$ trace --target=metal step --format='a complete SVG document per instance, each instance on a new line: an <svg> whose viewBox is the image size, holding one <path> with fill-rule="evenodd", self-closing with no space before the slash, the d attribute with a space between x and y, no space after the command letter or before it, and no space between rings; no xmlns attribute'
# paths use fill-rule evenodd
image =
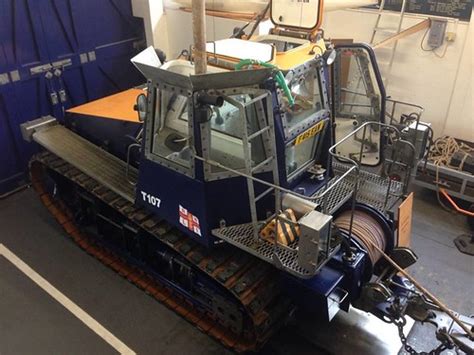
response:
<svg viewBox="0 0 474 355"><path fill-rule="evenodd" d="M390 27L375 27L374 30L375 31L379 33L386 34L390 34L392 35L398 33L396 28Z"/></svg>
<svg viewBox="0 0 474 355"><path fill-rule="evenodd" d="M135 188L133 182L137 182L138 172L134 167L129 167L129 175L127 179L126 172L126 163L118 158L100 148L63 126L59 125L55 125L38 131L33 134L33 140L49 151L53 153L72 165L82 172L96 180L107 187L114 192L131 202L135 201Z"/></svg>
<svg viewBox="0 0 474 355"><path fill-rule="evenodd" d="M268 131L270 131L271 127L269 126L267 126L262 129L250 135L249 134L248 140L251 140L262 135L263 134Z"/></svg>

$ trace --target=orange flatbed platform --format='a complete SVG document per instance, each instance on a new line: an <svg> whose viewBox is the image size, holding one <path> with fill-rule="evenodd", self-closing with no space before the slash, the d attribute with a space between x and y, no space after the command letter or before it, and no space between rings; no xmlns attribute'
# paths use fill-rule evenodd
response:
<svg viewBox="0 0 474 355"><path fill-rule="evenodd" d="M72 113L90 116L92 116L134 122L139 122L138 117L138 113L134 110L134 106L136 103L137 96L146 92L142 89L131 89L99 99L67 110L67 112Z"/></svg>

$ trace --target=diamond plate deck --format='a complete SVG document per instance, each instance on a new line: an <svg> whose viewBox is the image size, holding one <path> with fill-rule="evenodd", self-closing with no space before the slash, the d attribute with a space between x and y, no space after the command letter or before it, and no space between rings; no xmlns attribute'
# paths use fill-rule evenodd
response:
<svg viewBox="0 0 474 355"><path fill-rule="evenodd" d="M90 176L116 193L130 202L134 202L135 198L135 187L130 183L125 174L126 168L126 163L76 134L70 130L60 125L52 126L34 133L33 139L45 148L72 165L82 172ZM129 176L132 181L137 181L138 172L135 168L130 167L129 172Z"/></svg>
<svg viewBox="0 0 474 355"><path fill-rule="evenodd" d="M276 247L272 243L262 240L255 243L253 232L253 228L251 223L216 229L212 232L215 236L228 242L272 264L279 264L289 272L303 278L313 276L299 266L297 260L297 252L298 242L293 243L289 248ZM357 196L357 200L370 205L382 212L385 212L385 206L386 196L389 185L389 180L371 172L361 170L359 174L360 178L359 188ZM329 191L326 196L315 200L327 214L332 214L351 198L355 184L356 174L349 174ZM392 181L390 188L390 194L387 200L387 207L392 206L396 202L403 191L403 186L400 182ZM350 167L343 164L334 163L333 167L336 175L323 190L318 191L318 195L323 194L325 190L329 189ZM279 261L274 260L274 254L278 257Z"/></svg>
<svg viewBox="0 0 474 355"><path fill-rule="evenodd" d="M368 171L362 170L359 172L360 178L359 188L357 196L357 201L360 202L365 203L375 208L381 212L385 212L385 210L389 209L403 196L403 183L394 180L390 181L389 179ZM341 175L351 167L334 161L333 166L334 170L337 175ZM389 186L390 183L390 193L385 206L385 202ZM351 174L348 179L355 178Z"/></svg>
<svg viewBox="0 0 474 355"><path fill-rule="evenodd" d="M284 267L287 268L295 274L301 276L309 276L311 275L297 265L297 252L295 249L291 250L291 245L289 249L275 248L274 244L264 240L254 241L253 228L252 223L247 223L213 230L213 234L219 238L220 238L272 264L274 263L273 255L274 251L279 258Z"/></svg>
<svg viewBox="0 0 474 355"><path fill-rule="evenodd" d="M310 273L299 266L297 259L297 243L294 243L288 247L277 247L276 249L274 244L264 240L254 241L253 236L253 227L251 223L232 226L216 229L212 232L215 236L226 241L235 246L269 263L281 268L294 275L303 278L309 278L315 275L314 273ZM338 247L331 251L331 255L338 251ZM275 254L277 258L273 258ZM323 265L322 263L319 267Z"/></svg>
<svg viewBox="0 0 474 355"><path fill-rule="evenodd" d="M317 198L314 202L321 206L323 213L331 215L338 209L346 202L351 198L353 192L355 179L349 174L335 186L323 197ZM325 191L329 189L334 185L336 181L345 171L344 171L334 177L327 185L327 186L317 192L317 196L318 195L324 194Z"/></svg>
<svg viewBox="0 0 474 355"><path fill-rule="evenodd" d="M264 240L255 241L254 238L252 223L219 228L212 231L213 235L270 263L283 268L290 273L299 277L308 278L314 275L299 266L297 250L298 246L298 242L294 242L287 247L280 246L276 247L274 244ZM354 181L347 177L342 180L329 191L326 196L315 200L315 202L322 206L328 215L334 212L347 201L349 200L352 195L354 185ZM332 186L339 177L338 175L330 181L326 187L318 192L319 195ZM337 248L330 253L333 254L337 251Z"/></svg>

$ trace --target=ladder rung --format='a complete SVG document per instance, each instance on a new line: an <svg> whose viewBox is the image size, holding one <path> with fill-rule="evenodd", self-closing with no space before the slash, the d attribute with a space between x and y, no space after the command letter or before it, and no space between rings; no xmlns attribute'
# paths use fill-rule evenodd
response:
<svg viewBox="0 0 474 355"><path fill-rule="evenodd" d="M272 161L275 158L272 156L270 157L258 164L256 166L252 168L251 172L253 173L261 168Z"/></svg>
<svg viewBox="0 0 474 355"><path fill-rule="evenodd" d="M381 67L388 65L389 65L389 61L383 60L379 61L377 61L378 66Z"/></svg>
<svg viewBox="0 0 474 355"><path fill-rule="evenodd" d="M387 15L392 16L398 16L398 17L402 16L402 12L400 11L395 11L383 9L379 10L379 16L383 16Z"/></svg>
<svg viewBox="0 0 474 355"><path fill-rule="evenodd" d="M254 133L249 136L248 135L248 140L251 140L257 137L270 130L270 126L267 126L262 129Z"/></svg>
<svg viewBox="0 0 474 355"><path fill-rule="evenodd" d="M378 52L377 53L385 54L393 52L393 45L387 45L389 46L378 47L374 49Z"/></svg>
<svg viewBox="0 0 474 355"><path fill-rule="evenodd" d="M274 189L275 188L271 187L269 188L259 195L257 197L256 195L255 202L257 202L261 199L266 196L274 190Z"/></svg>
<svg viewBox="0 0 474 355"><path fill-rule="evenodd" d="M392 164L404 167L408 167L410 166L406 163L404 163L400 161L396 161L388 159L386 159L385 162L389 164Z"/></svg>
<svg viewBox="0 0 474 355"><path fill-rule="evenodd" d="M376 27L375 26L374 31L380 33L393 34L397 34L397 30L393 28L380 27Z"/></svg>

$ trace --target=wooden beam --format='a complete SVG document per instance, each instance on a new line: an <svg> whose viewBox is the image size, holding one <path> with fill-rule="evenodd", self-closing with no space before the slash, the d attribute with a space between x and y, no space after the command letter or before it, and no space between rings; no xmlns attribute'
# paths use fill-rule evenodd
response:
<svg viewBox="0 0 474 355"><path fill-rule="evenodd" d="M207 70L206 40L206 19L205 4L205 0L192 0L192 18L193 28L194 50L194 56L195 74L205 74Z"/></svg>
<svg viewBox="0 0 474 355"><path fill-rule="evenodd" d="M249 21L255 19L255 17L259 14L255 13L251 13L233 12L227 11L211 10L207 10L206 8L206 15L216 17L235 20L242 21ZM187 7L181 7L179 8L181 11L188 12L192 12L192 9ZM268 17L269 16L264 17L267 19Z"/></svg>
<svg viewBox="0 0 474 355"><path fill-rule="evenodd" d="M427 19L415 25L404 30L399 33L392 36L374 45L373 46L374 49L380 48L386 46L406 37L422 30L430 27L430 23L431 23L430 19Z"/></svg>

